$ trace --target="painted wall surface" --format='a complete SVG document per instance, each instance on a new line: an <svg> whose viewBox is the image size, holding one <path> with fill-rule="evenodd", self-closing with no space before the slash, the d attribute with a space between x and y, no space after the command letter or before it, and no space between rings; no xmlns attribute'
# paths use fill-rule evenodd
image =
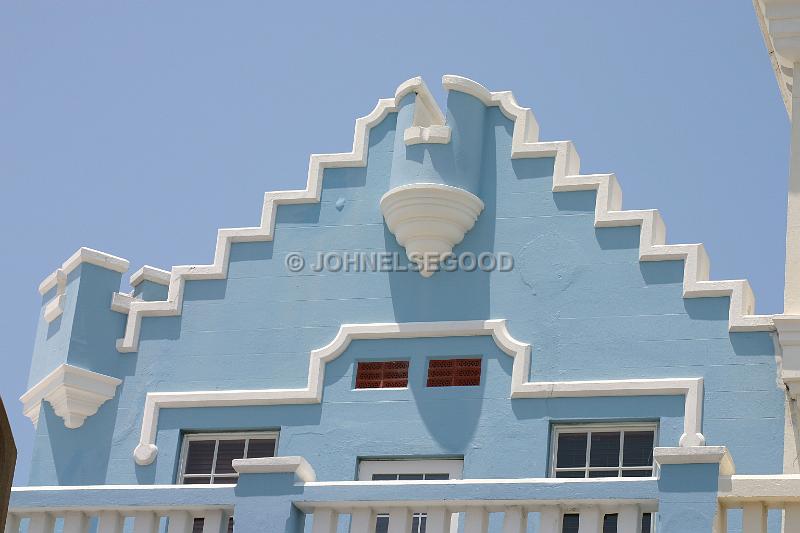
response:
<svg viewBox="0 0 800 533"><path fill-rule="evenodd" d="M358 456L465 456L465 477L542 477L547 473L551 423L562 421L631 420L659 421L659 445L676 446L682 430L683 397L509 399L512 360L489 337L357 340L327 367L322 404L161 410L157 437L158 457L150 466L137 466L131 456L139 437L146 392L305 387L310 351L331 342L341 324L507 318L511 335L532 345L530 380L576 380L703 377L705 386L703 431L708 444L729 446L740 474L782 472L784 396L778 385L774 343L770 332L728 333L728 298L682 299L683 261L639 262L639 228L594 228L595 192L552 192L553 159L510 159L512 122L495 107L488 108L466 93L450 92L447 115L453 131L451 144L405 146L401 133L411 124L414 99L409 97L370 132L367 167L326 169L320 203L279 206L273 242L233 243L227 279L187 282L180 316L143 318L138 353L117 353L114 342L123 332L126 316L109 310L112 293L119 289L119 275L87 264L71 274L64 315L51 325L40 325L31 379L33 383L62 361L124 379L115 396L79 429L68 430L46 402L39 422L30 485L170 483L175 479L181 431L280 429L279 455L304 455L322 480L354 479ZM486 207L455 253L506 252L515 258L509 272L440 272L427 279L414 272L313 272L319 253L396 252L405 265L405 253L384 224L378 201L391 187L422 180L457 185L479 195ZM484 375L480 387L427 389L424 385L426 359L443 356L482 356ZM411 360L409 390L353 391L355 361L396 358ZM300 273L289 272L283 260L290 252L301 252L308 266Z"/></svg>

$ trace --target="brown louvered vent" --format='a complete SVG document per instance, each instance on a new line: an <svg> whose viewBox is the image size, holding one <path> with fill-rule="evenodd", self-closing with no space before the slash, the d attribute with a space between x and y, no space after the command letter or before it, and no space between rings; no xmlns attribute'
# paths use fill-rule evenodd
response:
<svg viewBox="0 0 800 533"><path fill-rule="evenodd" d="M356 389L379 388L395 388L408 386L408 377L409 361L372 361L368 362L359 362L357 366L356 383Z"/></svg>
<svg viewBox="0 0 800 533"><path fill-rule="evenodd" d="M481 375L481 358L466 358L462 359L433 359L429 361L427 383L428 387L471 386L475 386L480 385Z"/></svg>

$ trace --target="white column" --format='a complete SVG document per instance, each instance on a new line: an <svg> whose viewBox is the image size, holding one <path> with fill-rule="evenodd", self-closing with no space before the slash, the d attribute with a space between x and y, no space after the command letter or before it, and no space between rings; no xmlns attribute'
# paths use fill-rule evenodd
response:
<svg viewBox="0 0 800 533"><path fill-rule="evenodd" d="M426 529L426 533L448 533L450 530L450 526L452 515L443 507L436 508L430 509L427 512Z"/></svg>
<svg viewBox="0 0 800 533"><path fill-rule="evenodd" d="M795 91L793 86L792 97L792 114L791 147L788 190L787 213L786 253L784 302L784 315L800 315L800 90ZM800 74L800 62L794 61L794 75Z"/></svg>
<svg viewBox="0 0 800 533"><path fill-rule="evenodd" d="M579 511L579 533L602 533L603 518L603 514L599 508L593 507L589 507Z"/></svg>
<svg viewBox="0 0 800 533"><path fill-rule="evenodd" d="M222 510L209 510L204 512L203 533L225 533L227 530L227 524L228 518L227 513Z"/></svg>
<svg viewBox="0 0 800 533"><path fill-rule="evenodd" d="M4 530L4 533L19 533L20 517L17 515L9 513L7 516L6 522Z"/></svg>
<svg viewBox="0 0 800 533"><path fill-rule="evenodd" d="M412 517L410 509L406 508L395 508L390 511L389 520L388 533L409 533L411 527Z"/></svg>
<svg viewBox="0 0 800 533"><path fill-rule="evenodd" d="M503 533L526 533L527 529L527 518L528 514L526 510L520 507L510 507L505 509L503 523Z"/></svg>
<svg viewBox="0 0 800 533"><path fill-rule="evenodd" d="M727 522L727 508L722 505L718 504L716 514L714 520L713 526L712 533L728 533Z"/></svg>
<svg viewBox="0 0 800 533"><path fill-rule="evenodd" d="M115 511L101 511L98 516L98 522L97 533L123 533L124 517L119 513Z"/></svg>
<svg viewBox="0 0 800 533"><path fill-rule="evenodd" d="M168 514L168 526L167 533L191 533L193 528L193 518L191 514L185 511L176 511Z"/></svg>
<svg viewBox="0 0 800 533"><path fill-rule="evenodd" d="M313 520L312 533L336 533L338 521L338 514L331 509L326 509L316 509L313 514Z"/></svg>
<svg viewBox="0 0 800 533"><path fill-rule="evenodd" d="M486 533L488 525L488 513L483 508L469 508L465 514L464 533Z"/></svg>
<svg viewBox="0 0 800 533"><path fill-rule="evenodd" d="M743 505L743 510L742 527L743 533L766 533L767 517L766 507L760 503L748 503Z"/></svg>
<svg viewBox="0 0 800 533"><path fill-rule="evenodd" d="M783 529L784 533L790 533L796 531L800 531L800 504L795 503L793 504L786 504L784 508L783 525Z"/></svg>
<svg viewBox="0 0 800 533"><path fill-rule="evenodd" d="M562 529L562 514L559 508L552 507L548 508L544 508L539 511L540 517L540 533L561 533Z"/></svg>
<svg viewBox="0 0 800 533"><path fill-rule="evenodd" d="M154 512L138 512L134 514L134 524L133 533L157 533L157 529L159 525L159 518Z"/></svg>
<svg viewBox="0 0 800 533"><path fill-rule="evenodd" d="M352 511L351 518L350 533L374 533L376 516L372 509L367 508L363 509L359 508Z"/></svg>
<svg viewBox="0 0 800 533"><path fill-rule="evenodd" d="M28 533L53 533L54 529L54 516L48 513L37 513L31 517L28 528Z"/></svg>
<svg viewBox="0 0 800 533"><path fill-rule="evenodd" d="M74 511L65 513L64 520L63 533L88 533L88 516L82 512Z"/></svg>
<svg viewBox="0 0 800 533"><path fill-rule="evenodd" d="M617 533L641 533L641 521L642 523L641 512L637 506L624 506L618 510L617 527Z"/></svg>

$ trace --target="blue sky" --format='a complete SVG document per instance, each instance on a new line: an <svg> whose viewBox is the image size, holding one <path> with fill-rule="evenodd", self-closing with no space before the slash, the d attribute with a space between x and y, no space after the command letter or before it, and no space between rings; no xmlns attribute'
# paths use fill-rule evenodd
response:
<svg viewBox="0 0 800 533"><path fill-rule="evenodd" d="M749 278L761 313L781 312L789 125L750 0L725 0L522 2L281 2L51 2L13 0L0 7L0 221L5 233L0 273L4 282L0 319L0 392L10 416L20 452L16 484L26 483L33 431L17 399L25 390L39 305L38 283L82 244L130 259L133 271L143 264L162 266L211 262L217 228L257 224L264 190L304 187L309 154L350 150L354 120L370 111L378 98L391 96L399 82L421 74L442 101L441 76L447 73L469 76L492 90L513 90L520 104L532 108L540 124L542 140L572 139L580 151L583 172L615 172L623 187L626 208L659 208L668 226L668 242L704 242L710 252L713 279Z"/></svg>

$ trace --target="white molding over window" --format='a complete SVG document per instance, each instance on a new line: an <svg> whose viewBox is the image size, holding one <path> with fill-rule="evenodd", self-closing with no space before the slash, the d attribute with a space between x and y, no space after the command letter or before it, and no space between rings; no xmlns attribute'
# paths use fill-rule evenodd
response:
<svg viewBox="0 0 800 533"><path fill-rule="evenodd" d="M146 395L140 440L134 451L134 458L139 465L151 464L158 452L155 442L160 408L221 407L290 404L313 404L321 402L323 389L325 365L343 353L354 339L436 338L447 337L490 336L502 351L513 358L510 398L531 398L680 395L685 397L684 432L680 440L680 446L703 445L705 440L701 432L703 378L684 378L551 382L529 382L531 346L512 337L503 318L483 321L464 321L352 324L342 325L333 340L325 346L311 351L310 356L307 387L292 389L227 390L177 392L151 392Z"/></svg>
<svg viewBox="0 0 800 533"><path fill-rule="evenodd" d="M358 476L358 481L371 481L373 474L448 474L450 479L463 479L463 459L411 459L399 458L397 459L367 459L359 461Z"/></svg>
<svg viewBox="0 0 800 533"><path fill-rule="evenodd" d="M737 331L773 330L772 315L754 315L754 296L747 280L709 281L710 262L702 244L683 244L667 245L665 226L657 210L623 211L621 190L614 174L579 175L580 161L574 145L568 141L538 142L539 127L531 110L518 105L510 91L492 92L476 82L460 76L446 75L442 80L445 89L460 91L480 99L485 105L498 107L513 123L511 158L554 158L553 192L596 190L595 227L641 226L639 256L641 261L684 260L683 296L687 298L706 297L729 297L729 330ZM316 203L320 200L323 173L325 168L364 167L367 163L370 130L392 112L396 112L402 98L414 92L418 101L432 110L438 108L423 80L418 77L406 81L399 86L393 98L381 99L370 114L357 120L352 151L345 153L311 155L306 188L302 190L269 192L265 194L259 227L219 229L213 263L208 265L173 266L170 277L168 295L165 301L132 301L128 310L129 315L124 335L116 345L120 352L137 352L142 316L172 316L181 315L185 280L222 279L227 277L231 244L235 242L269 241L273 239L277 206L284 204ZM414 142L423 131L409 131L407 142ZM441 137L438 132L431 131L428 136ZM433 125L441 123L438 117Z"/></svg>
<svg viewBox="0 0 800 533"><path fill-rule="evenodd" d="M67 364L62 364L41 380L19 398L23 405L23 412L36 426L40 413L42 400L47 400L53 407L55 413L63 419L66 427L72 429L82 426L86 418L96 413L100 406L106 401L113 398L117 387L122 381L117 378L94 372Z"/></svg>

